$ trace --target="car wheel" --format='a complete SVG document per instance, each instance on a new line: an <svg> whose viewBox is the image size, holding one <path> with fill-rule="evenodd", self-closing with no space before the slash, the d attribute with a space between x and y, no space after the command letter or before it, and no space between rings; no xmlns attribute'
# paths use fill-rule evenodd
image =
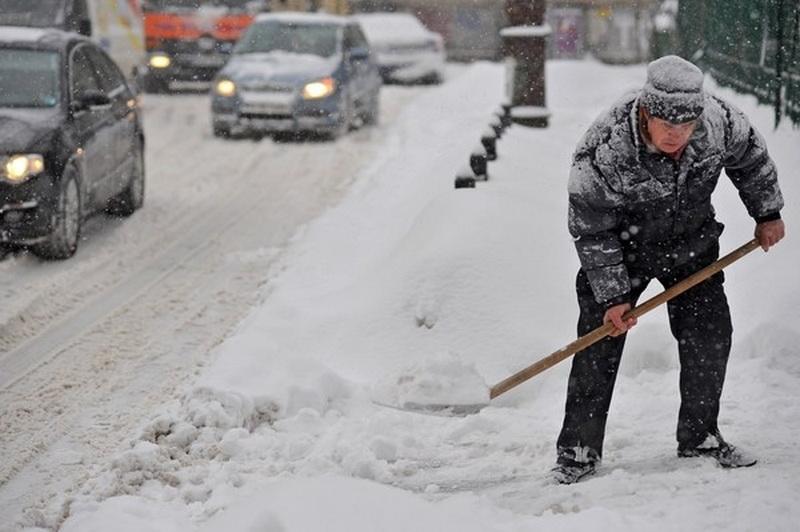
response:
<svg viewBox="0 0 800 532"><path fill-rule="evenodd" d="M62 175L60 192L56 204L51 231L44 241L34 246L33 251L41 258L59 260L69 258L74 254L77 248L80 235L81 223L81 199L77 172L73 166L68 166Z"/></svg>
<svg viewBox="0 0 800 532"><path fill-rule="evenodd" d="M352 103L350 100L349 95L346 94L342 96L344 99L340 113L341 117L340 123L338 125L330 134L332 139L337 139L349 132L352 126L353 120Z"/></svg>
<svg viewBox="0 0 800 532"><path fill-rule="evenodd" d="M146 93L161 94L169 92L169 81L164 79L151 75L153 74L145 74L143 77L143 88Z"/></svg>
<svg viewBox="0 0 800 532"><path fill-rule="evenodd" d="M144 156L142 143L137 141L135 150L135 154L127 187L121 193L110 200L106 211L112 214L123 216L130 216L137 210L142 207L144 199L145 183Z"/></svg>
<svg viewBox="0 0 800 532"><path fill-rule="evenodd" d="M436 72L429 75L421 81L427 85L438 85L443 83L444 78L441 72Z"/></svg>
<svg viewBox="0 0 800 532"><path fill-rule="evenodd" d="M231 138L231 129L227 126L217 124L212 125L213 136L220 138Z"/></svg>
<svg viewBox="0 0 800 532"><path fill-rule="evenodd" d="M369 106L366 112L363 117L363 123L366 125L374 125L378 124L379 120L380 110L380 96L379 92L376 92L371 99Z"/></svg>

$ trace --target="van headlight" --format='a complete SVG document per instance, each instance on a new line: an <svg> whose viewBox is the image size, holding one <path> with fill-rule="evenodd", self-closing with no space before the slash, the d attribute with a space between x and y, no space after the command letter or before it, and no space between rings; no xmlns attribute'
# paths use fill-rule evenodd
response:
<svg viewBox="0 0 800 532"><path fill-rule="evenodd" d="M2 170L2 178L9 182L16 184L22 183L44 171L44 160L42 155L38 154L14 154L0 157L0 167Z"/></svg>
<svg viewBox="0 0 800 532"><path fill-rule="evenodd" d="M171 64L171 58L167 55L162 53L158 53L150 56L149 61L149 66L156 69L161 69L168 68Z"/></svg>
<svg viewBox="0 0 800 532"><path fill-rule="evenodd" d="M330 77L326 77L326 78L308 83L303 87L302 96L305 99L319 99L327 97L334 93L336 89L336 83L334 79Z"/></svg>
<svg viewBox="0 0 800 532"><path fill-rule="evenodd" d="M236 85L232 80L223 78L215 82L214 87L215 94L225 97L231 97L235 95L237 90Z"/></svg>

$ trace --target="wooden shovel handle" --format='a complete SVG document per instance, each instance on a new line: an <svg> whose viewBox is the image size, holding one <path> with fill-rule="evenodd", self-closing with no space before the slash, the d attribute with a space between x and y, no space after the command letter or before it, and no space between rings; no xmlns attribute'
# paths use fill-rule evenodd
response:
<svg viewBox="0 0 800 532"><path fill-rule="evenodd" d="M597 328L557 351L547 356L491 387L490 392L490 398L494 398L508 391L516 386L608 336L614 329L614 325L609 322ZM760 246L757 239L753 239L725 256L627 312L622 318L640 317L651 310L681 294L715 274Z"/></svg>

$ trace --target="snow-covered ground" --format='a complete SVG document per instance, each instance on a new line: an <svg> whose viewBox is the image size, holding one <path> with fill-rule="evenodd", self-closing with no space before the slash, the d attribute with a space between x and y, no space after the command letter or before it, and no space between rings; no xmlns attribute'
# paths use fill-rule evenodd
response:
<svg viewBox="0 0 800 532"><path fill-rule="evenodd" d="M491 385L573 340L577 313L573 290L577 260L566 227L566 180L572 148L591 120L625 90L643 84L645 67L611 67L591 62L549 62L547 68L551 127L537 131L513 126L499 144L500 159L490 165L490 181L473 190L454 190L451 183L502 97L504 72L499 65L477 64L442 85L420 93L389 126L372 163L360 172L342 201L304 229L265 276L259 304L214 353L214 360L182 396L171 398L110 462L95 464L80 492L70 497L62 532L122 531L207 532L226 530L272 532L343 531L704 530L792 530L799 518L800 464L795 452L800 430L800 303L793 230L800 222L792 207L797 204L800 131L785 125L773 131L771 111L749 98L707 85L745 110L766 137L781 174L789 238L767 254L756 252L731 267L726 276L736 332L719 424L726 438L761 457L757 467L726 471L702 459L676 459L674 435L678 404L676 351L662 308L643 318L630 336L612 407L603 464L595 478L572 486L556 486L547 479L561 420L568 367L567 361L500 397L478 414L459 418L422 415L378 406L373 402L399 381L413 376L431 387L446 386L450 377L475 372ZM754 228L732 187L724 181L715 197L719 218L728 225L721 246L727 251L750 239Z"/></svg>
<svg viewBox="0 0 800 532"><path fill-rule="evenodd" d="M145 207L127 219L99 214L85 224L78 253L68 261L46 262L19 250L0 260L0 454L0 529L22 510L30 522L53 525L61 514L59 503L42 515L43 504L64 501L92 474L87 465L108 462L141 423L188 386L211 357L211 352L261 299L260 289L267 273L301 226L338 201L381 149L396 117L425 87L385 88L381 100L383 124L359 129L333 142L275 142L269 138L225 141L212 137L207 91L144 97L147 180ZM454 75L463 68L453 65Z"/></svg>

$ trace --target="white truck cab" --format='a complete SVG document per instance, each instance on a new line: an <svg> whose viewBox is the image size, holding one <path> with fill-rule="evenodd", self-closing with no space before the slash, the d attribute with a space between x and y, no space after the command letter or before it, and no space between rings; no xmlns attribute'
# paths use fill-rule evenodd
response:
<svg viewBox="0 0 800 532"><path fill-rule="evenodd" d="M0 25L15 26L38 27L42 28L51 27L88 36L98 43L111 57L126 75L134 77L144 61L145 53L143 18L139 0L0 0Z"/></svg>

